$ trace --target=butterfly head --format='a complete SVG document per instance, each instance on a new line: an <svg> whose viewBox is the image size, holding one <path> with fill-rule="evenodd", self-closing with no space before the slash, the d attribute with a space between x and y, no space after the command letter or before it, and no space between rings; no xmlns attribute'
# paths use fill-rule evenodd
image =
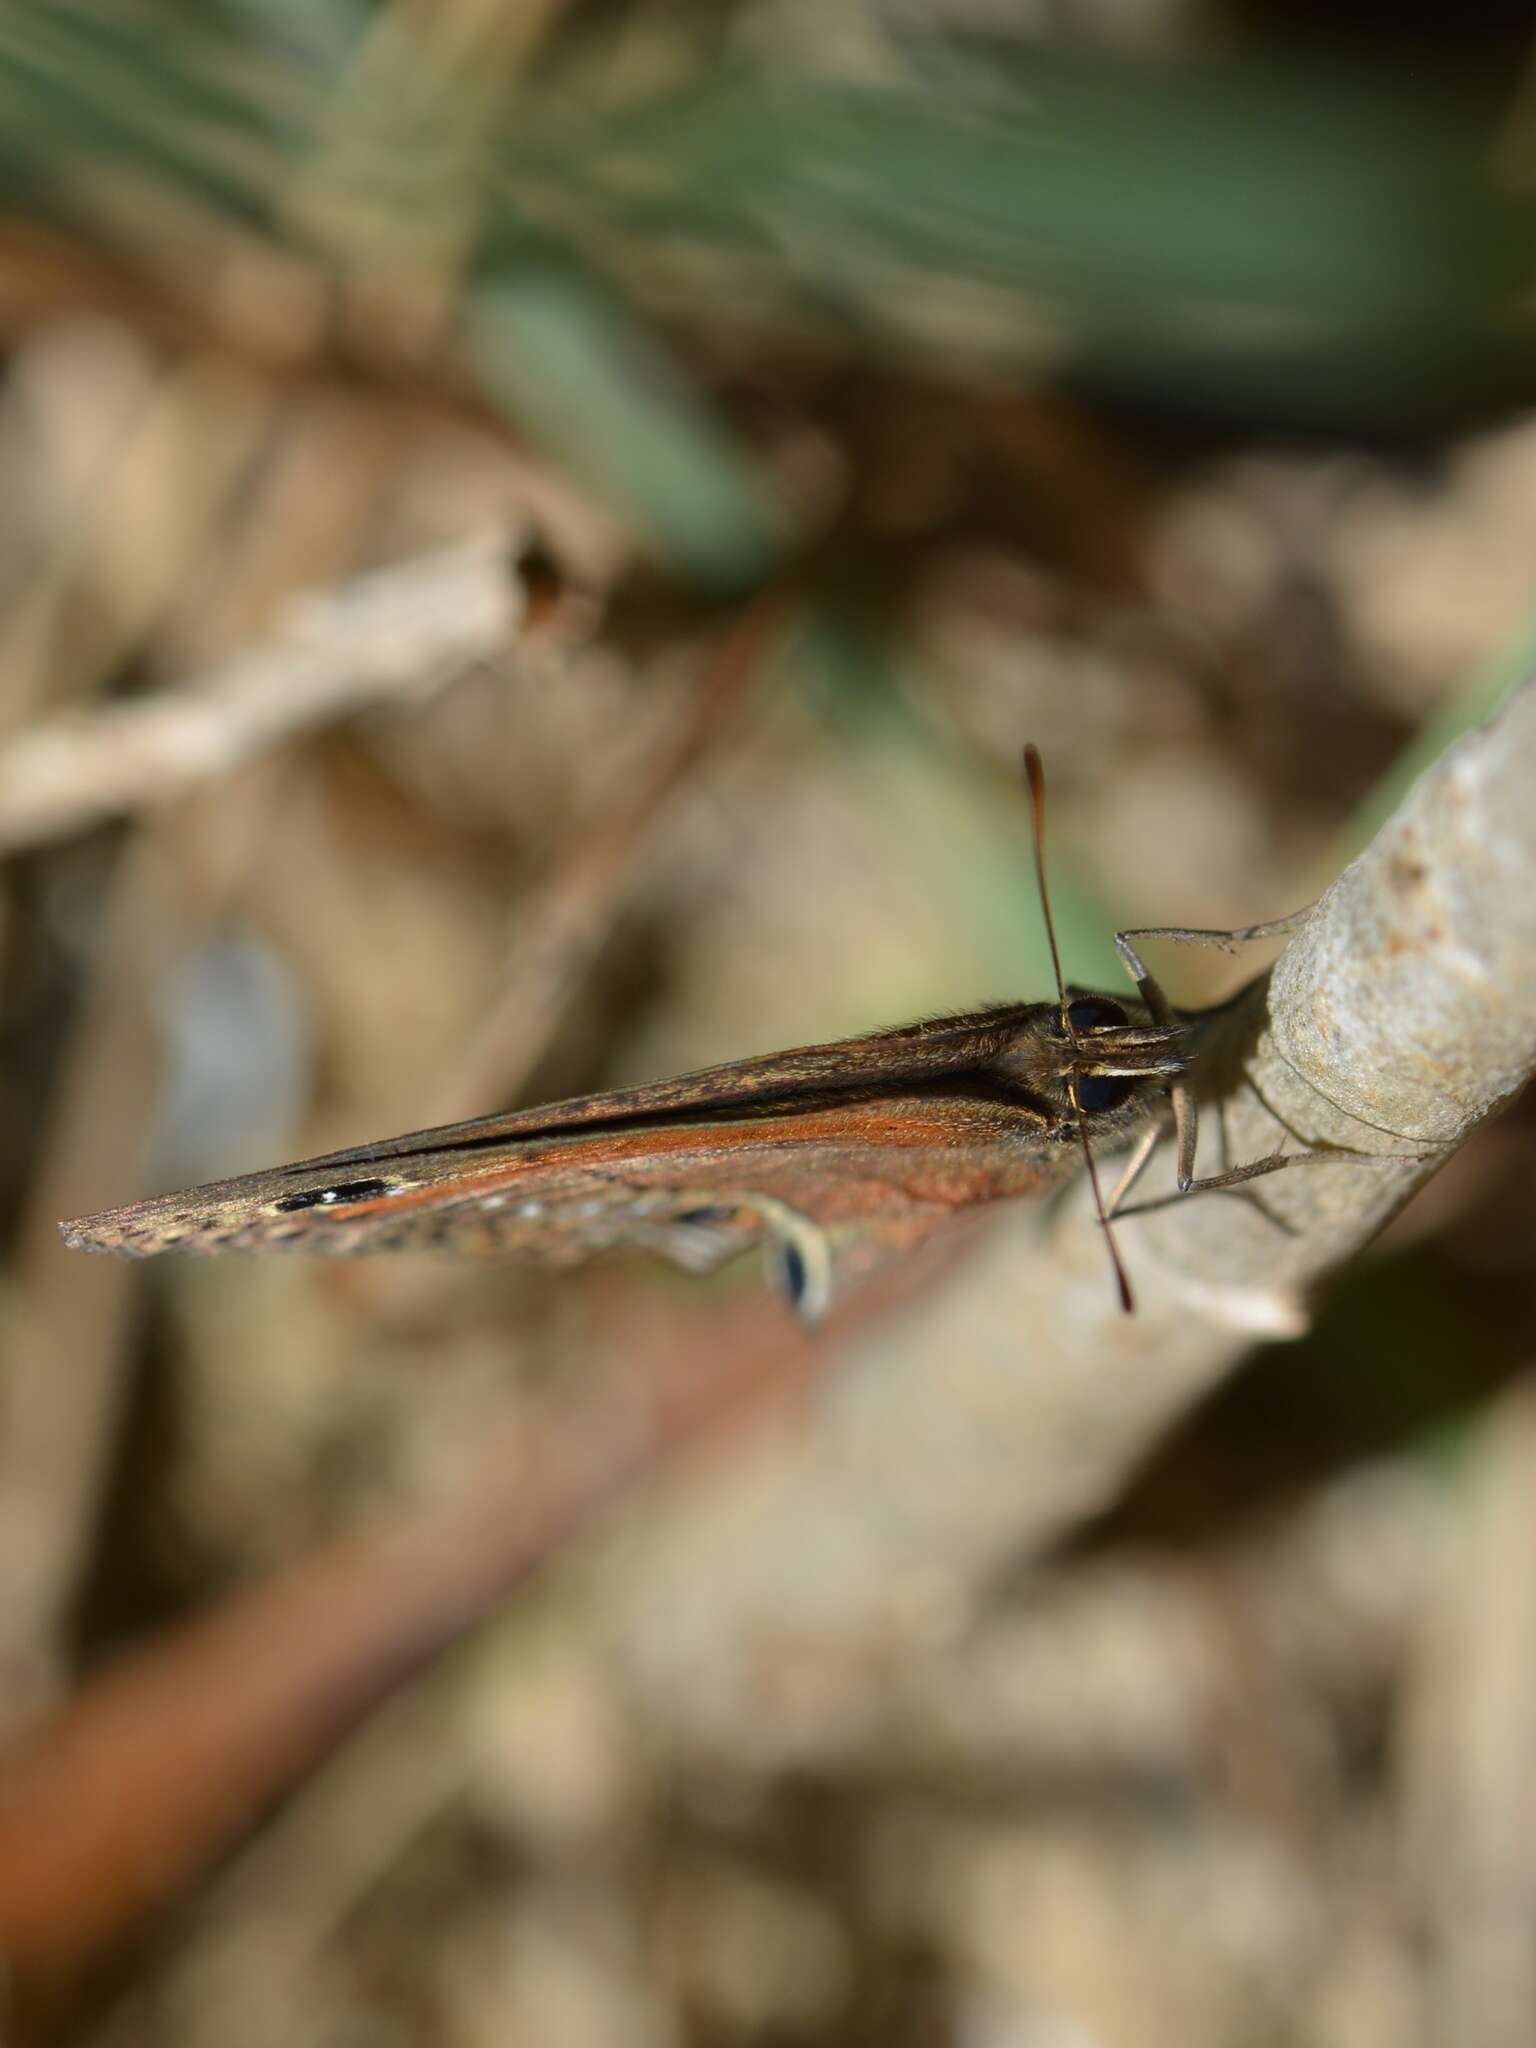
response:
<svg viewBox="0 0 1536 2048"><path fill-rule="evenodd" d="M1154 1022L1136 1007L1090 991L1068 988L1063 1002L1034 1005L996 1062L1010 1081L1022 1085L1064 1131L1082 1117L1096 1134L1106 1138L1143 1120L1148 1108L1184 1070L1188 1061L1187 1030L1181 1022Z"/></svg>
<svg viewBox="0 0 1536 2048"><path fill-rule="evenodd" d="M1107 1117L1147 1094L1148 1081L1161 1089L1183 1072L1188 1061L1185 1026L1176 1022L1164 1023L1133 1015L1116 999L1069 987L1064 1004L1047 1006L1037 1062L1037 1077L1049 1099L1067 1111L1075 1107L1090 1118Z"/></svg>

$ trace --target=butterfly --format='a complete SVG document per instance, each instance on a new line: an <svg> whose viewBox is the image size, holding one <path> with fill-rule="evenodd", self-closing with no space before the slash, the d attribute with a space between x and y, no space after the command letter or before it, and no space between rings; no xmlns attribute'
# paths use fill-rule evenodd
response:
<svg viewBox="0 0 1536 2048"><path fill-rule="evenodd" d="M1189 1078L1202 1013L1174 1011L1131 943L1152 934L1222 943L1289 930L1305 913L1229 935L1181 930L1117 933L1116 942L1140 994L1125 1000L1064 984L1044 877L1044 770L1034 747L1025 748L1037 880L1056 981L1056 999L1004 1004L705 1069L684 1077L420 1131L101 1212L60 1225L69 1246L145 1258L166 1252L291 1251L345 1256L433 1247L565 1267L612 1250L644 1251L701 1274L757 1246L782 1297L811 1323L852 1286L988 1204L1047 1193L1087 1166L1122 1305L1132 1308L1131 1289L1108 1227L1111 1212L1172 1121L1178 1127L1180 1193L1234 1184L1289 1162L1279 1156L1198 1181L1193 1176L1196 1118ZM1138 1143L1108 1206L1099 1187L1093 1147Z"/></svg>

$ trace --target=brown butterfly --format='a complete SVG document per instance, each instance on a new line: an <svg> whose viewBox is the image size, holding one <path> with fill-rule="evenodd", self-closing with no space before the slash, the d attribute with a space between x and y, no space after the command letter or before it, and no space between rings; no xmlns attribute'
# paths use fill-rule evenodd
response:
<svg viewBox="0 0 1536 2048"><path fill-rule="evenodd" d="M1236 1184L1289 1162L1280 1156L1195 1181L1195 1110L1187 1079L1200 1017L1173 1010L1129 943L1143 933L1118 933L1116 943L1140 991L1140 1003L1064 986L1045 886L1043 769L1034 747L1025 748L1039 887L1057 985L1057 1000L1008 1004L711 1068L681 1078L418 1132L102 1212L60 1225L69 1246L146 1258L163 1252L298 1251L342 1256L431 1247L567 1266L612 1249L644 1250L701 1273L758 1244L785 1299L810 1321L854 1281L985 1203L1050 1191L1086 1162L1124 1307L1132 1294L1108 1231L1109 1215L1173 1119L1178 1124L1180 1193ZM1140 1137L1106 1211L1091 1147ZM1302 914L1232 935L1173 930L1158 935L1223 942L1292 929Z"/></svg>

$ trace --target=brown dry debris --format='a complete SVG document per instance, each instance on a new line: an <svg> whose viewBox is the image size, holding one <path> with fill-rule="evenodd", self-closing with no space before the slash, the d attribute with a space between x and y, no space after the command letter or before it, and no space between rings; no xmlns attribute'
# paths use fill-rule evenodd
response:
<svg viewBox="0 0 1536 2048"><path fill-rule="evenodd" d="M0 1294L0 2028L23 2048L288 2048L352 2038L470 2048L720 2048L1081 2042L1124 2048L1517 2048L1536 2010L1536 1842L1527 1754L1536 1684L1528 1111L1475 1135L1525 1078L1536 1017L1536 685L1438 767L1394 825L1355 822L1424 715L1451 716L1468 674L1518 647L1536 524L1536 436L1512 418L1451 441L1431 478L1360 438L1306 448L1125 418L1028 381L895 369L729 331L673 335L679 378L776 492L785 527L752 587L701 595L624 496L568 472L533 418L503 417L453 349L455 294L470 247L457 158L443 173L441 243L410 277L370 256L337 280L197 215L198 278L14 220L0 229L7 372L0 386L0 1152L8 1228ZM1330 1159L1121 1225L1142 1312L1121 1318L1081 1187L914 1261L807 1334L748 1262L701 1280L634 1258L553 1276L475 1262L106 1262L66 1252L59 1217L480 1111L608 1088L1048 987L1016 760L1032 737L1051 771L1051 866L1070 976L1128 995L1108 927L1271 918L1338 880L1345 833L1373 843L1280 961L1207 1035L1202 1171L1286 1150ZM433 62L502 76L558 24L466 9ZM370 106L353 96L285 204L290 228L339 219L336 175ZM1180 1002L1215 1002L1265 963L1157 953ZM413 11L380 8L355 87ZM297 310L287 339L263 280L281 263ZM1467 1140L1423 1208L1394 1213ZM495 132L477 99L465 157Z"/></svg>

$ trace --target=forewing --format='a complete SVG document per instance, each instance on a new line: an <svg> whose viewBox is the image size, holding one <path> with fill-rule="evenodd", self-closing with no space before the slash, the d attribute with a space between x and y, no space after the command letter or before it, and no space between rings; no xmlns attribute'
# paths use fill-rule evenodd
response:
<svg viewBox="0 0 1536 2048"><path fill-rule="evenodd" d="M301 1163L305 1170L377 1167L415 1153L490 1151L509 1141L568 1132L598 1124L659 1123L674 1117L732 1113L765 1104L812 1102L854 1096L888 1084L920 1084L985 1068L1023 1021L1056 1006L1028 1003L1007 1005L902 1026L853 1038L755 1057L656 1082L498 1114L359 1145Z"/></svg>

